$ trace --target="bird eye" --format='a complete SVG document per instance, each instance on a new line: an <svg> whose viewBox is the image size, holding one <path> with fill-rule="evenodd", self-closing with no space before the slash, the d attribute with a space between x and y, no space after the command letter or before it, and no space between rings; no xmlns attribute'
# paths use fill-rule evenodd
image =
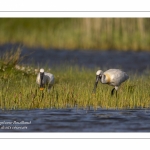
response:
<svg viewBox="0 0 150 150"><path fill-rule="evenodd" d="M101 78L102 76L100 73L99 77Z"/></svg>

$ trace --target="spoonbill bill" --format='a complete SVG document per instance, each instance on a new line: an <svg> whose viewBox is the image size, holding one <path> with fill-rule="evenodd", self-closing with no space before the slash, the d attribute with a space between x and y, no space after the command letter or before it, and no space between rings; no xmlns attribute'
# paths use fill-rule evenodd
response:
<svg viewBox="0 0 150 150"><path fill-rule="evenodd" d="M96 90L99 79L102 84L107 84L113 86L114 86L114 87L111 92L111 95L115 94L114 93L114 91L115 89L117 94L117 91L120 85L128 79L129 77L126 73L119 69L110 69L104 72L102 70L98 70L96 73L96 78L95 85L93 91L94 92L96 92Z"/></svg>
<svg viewBox="0 0 150 150"><path fill-rule="evenodd" d="M41 67L40 71L37 76L36 81L38 85L39 83L40 89L40 90L44 90L45 86L46 88L47 86L49 91L52 86L53 86L54 82L54 75L50 73L44 72L44 69L42 68Z"/></svg>

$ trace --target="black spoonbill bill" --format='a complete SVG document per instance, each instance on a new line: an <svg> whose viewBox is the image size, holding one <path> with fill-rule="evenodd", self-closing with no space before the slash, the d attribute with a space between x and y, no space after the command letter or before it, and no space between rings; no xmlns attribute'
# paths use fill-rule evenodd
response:
<svg viewBox="0 0 150 150"><path fill-rule="evenodd" d="M45 87L49 88L48 89L49 91L52 86L53 86L54 82L54 75L50 73L44 72L44 69L42 68L41 67L40 71L37 76L36 81L38 85L39 83L40 89L40 90L44 90Z"/></svg>
<svg viewBox="0 0 150 150"><path fill-rule="evenodd" d="M114 87L111 92L111 96L112 95L114 94L114 90L116 90L117 91L120 85L128 79L129 77L126 73L119 69L110 69L104 72L102 70L98 70L96 73L96 80L95 85L93 91L94 93L96 90L99 79L102 84L107 84L113 86L114 86Z"/></svg>

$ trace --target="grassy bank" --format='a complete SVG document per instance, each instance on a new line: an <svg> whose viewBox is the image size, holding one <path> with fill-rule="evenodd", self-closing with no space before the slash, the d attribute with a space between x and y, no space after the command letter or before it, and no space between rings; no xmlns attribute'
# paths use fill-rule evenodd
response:
<svg viewBox="0 0 150 150"><path fill-rule="evenodd" d="M143 50L150 50L150 37L149 33L150 29L149 22L150 24L150 18L0 18L0 44L9 43L21 43L25 45L31 47L35 47L56 48L63 49L61 48L70 49L94 49L98 50L102 49L106 50L110 49L111 50L115 49L116 50L136 50L134 51Z"/></svg>
<svg viewBox="0 0 150 150"><path fill-rule="evenodd" d="M103 85L99 82L96 94L92 94L92 90L94 86L95 79L95 75L96 69L90 70L83 68L67 66L62 66L55 68L44 68L45 70L54 74L56 81L54 88L48 93L46 90L40 91L38 86L35 81L39 68L28 66L18 66L17 63L20 58L20 50L14 53L8 53L1 59L0 66L0 109L34 109L38 108L42 109L47 108L65 108L70 107L87 108L90 106L96 109L100 107L103 108L112 108L116 109L133 108L150 108L150 93L149 91L150 87L149 80L150 80L149 76L144 76L130 75L130 78L127 82L123 83L118 92L118 97L112 96L112 98L110 94L113 87L107 85Z"/></svg>

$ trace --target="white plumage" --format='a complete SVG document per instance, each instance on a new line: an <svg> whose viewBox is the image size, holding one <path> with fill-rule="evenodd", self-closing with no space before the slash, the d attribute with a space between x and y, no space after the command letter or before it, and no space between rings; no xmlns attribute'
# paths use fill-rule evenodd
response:
<svg viewBox="0 0 150 150"><path fill-rule="evenodd" d="M54 75L50 73L44 72L44 69L42 68L41 67L40 71L37 76L36 81L38 85L39 83L40 89L41 90L42 90L46 87L49 89L53 86L54 82Z"/></svg>
<svg viewBox="0 0 150 150"><path fill-rule="evenodd" d="M120 85L128 79L129 77L126 73L119 69L110 69L104 72L102 70L98 70L96 73L96 80L94 90L95 91L99 80L100 80L102 84L107 84L113 86L114 86L114 87L111 92L111 95L113 95L115 89L117 91Z"/></svg>

